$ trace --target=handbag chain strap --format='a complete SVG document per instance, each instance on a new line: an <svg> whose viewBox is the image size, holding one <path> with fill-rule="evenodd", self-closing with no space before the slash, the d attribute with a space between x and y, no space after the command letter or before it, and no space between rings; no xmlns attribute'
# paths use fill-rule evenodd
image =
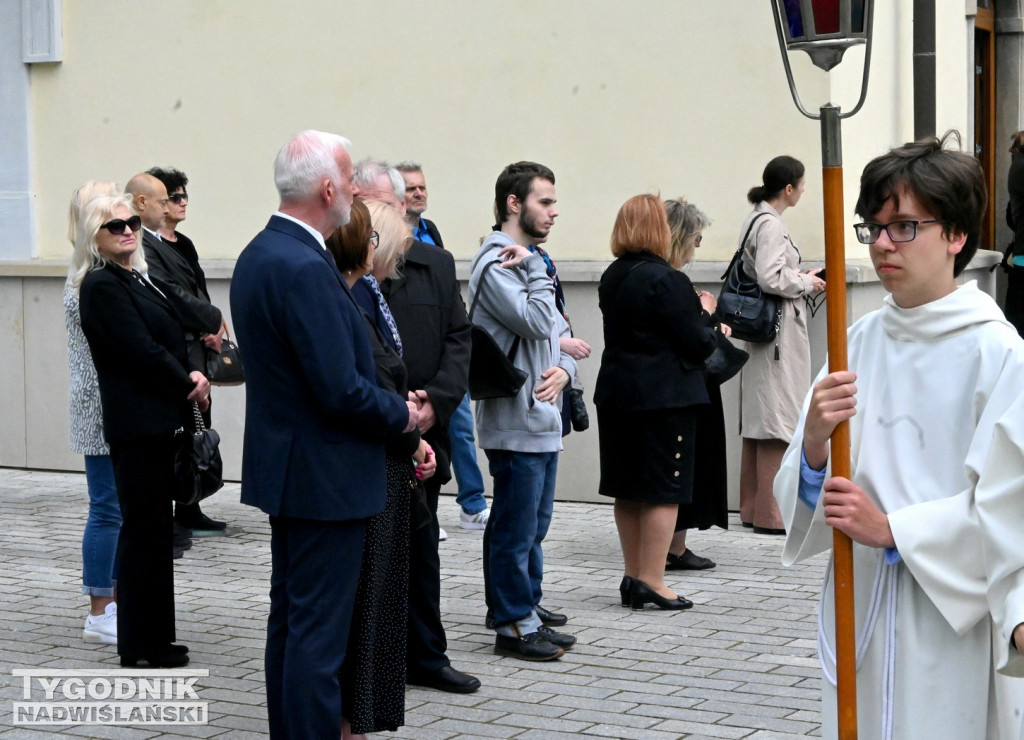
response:
<svg viewBox="0 0 1024 740"><path fill-rule="evenodd" d="M207 430L206 428L197 402L193 401L192 405L195 427L194 434L199 434Z"/></svg>
<svg viewBox="0 0 1024 740"><path fill-rule="evenodd" d="M488 270L498 262L495 260L487 263L482 270L478 283L478 288L472 302L468 316L468 320L472 323L473 317L478 300L483 289L484 279ZM522 338L516 334L507 356L510 361L514 361Z"/></svg>

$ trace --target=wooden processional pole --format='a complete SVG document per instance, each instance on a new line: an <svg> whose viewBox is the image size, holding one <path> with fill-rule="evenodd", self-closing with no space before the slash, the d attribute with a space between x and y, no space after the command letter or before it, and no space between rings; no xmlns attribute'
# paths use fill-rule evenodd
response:
<svg viewBox="0 0 1024 740"><path fill-rule="evenodd" d="M844 206L840 119L838 107L828 104L821 108L821 119L825 250L828 369L830 373L848 370L847 341L846 276L845 246L843 236ZM844 532L833 529L833 554L836 642L838 734L839 740L857 740L856 653L852 541ZM833 432L830 443L831 474L851 479L850 433L848 421L843 421Z"/></svg>

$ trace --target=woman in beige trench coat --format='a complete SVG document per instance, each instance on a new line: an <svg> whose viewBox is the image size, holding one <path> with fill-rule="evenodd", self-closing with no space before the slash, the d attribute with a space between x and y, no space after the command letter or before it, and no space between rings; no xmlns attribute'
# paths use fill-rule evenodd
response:
<svg viewBox="0 0 1024 740"><path fill-rule="evenodd" d="M782 297L782 320L776 339L768 343L746 343L750 358L741 373L740 429L742 440L740 491L740 517L743 525L763 534L784 534L783 524L772 490L773 480L796 427L801 407L811 380L806 311L801 304L802 296L825 290L825 281L809 271L800 271L800 254L781 218L786 209L797 204L804 190L804 165L790 156L779 156L770 161L763 172L763 184L749 190L748 199L755 207L743 224L740 234L745 234L756 217L743 246L743 270L755 277L763 291Z"/></svg>

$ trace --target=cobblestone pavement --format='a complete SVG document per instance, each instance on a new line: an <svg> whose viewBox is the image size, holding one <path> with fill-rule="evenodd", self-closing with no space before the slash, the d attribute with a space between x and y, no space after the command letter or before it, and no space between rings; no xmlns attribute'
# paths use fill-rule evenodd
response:
<svg viewBox="0 0 1024 740"><path fill-rule="evenodd" d="M779 564L781 538L755 535L732 518L731 530L691 533L692 549L717 561L717 569L669 576L671 585L696 603L686 612L630 611L617 603L621 563L610 505L558 503L545 548L545 606L572 615L566 630L578 635L579 645L552 663L530 663L493 655L493 635L484 628L479 531L461 530L454 498L444 496L438 514L450 538L441 544L442 604L453 665L481 677L483 689L472 695L455 695L409 687L405 727L375 736L423 739L472 738L557 739L582 736L652 740L713 738L765 740L819 735L819 674L815 656L816 604L824 557L788 570ZM238 485L229 485L203 507L210 515L231 523L231 536L201 539L176 564L178 639L191 647L192 668L210 670L196 685L199 698L209 703L209 723L204 726L80 726L31 729L13 726L12 702L21 698L21 679L12 677L13 669L118 668L114 647L84 644L81 632L88 602L80 593L80 544L87 503L84 475L0 469L0 736L0 740L53 736L142 739L159 737L254 738L266 736L262 658L268 605L269 527L263 514L238 503Z"/></svg>

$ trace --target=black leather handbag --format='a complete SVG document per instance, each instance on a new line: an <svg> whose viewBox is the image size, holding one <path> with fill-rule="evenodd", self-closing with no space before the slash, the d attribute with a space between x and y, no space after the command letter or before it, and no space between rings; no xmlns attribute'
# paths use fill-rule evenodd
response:
<svg viewBox="0 0 1024 740"><path fill-rule="evenodd" d="M708 383L718 385L722 385L736 375L742 368L749 358L748 353L732 344L728 338L723 334L716 332L716 348L705 361L705 376Z"/></svg>
<svg viewBox="0 0 1024 740"><path fill-rule="evenodd" d="M244 369L240 353L236 344L230 338L226 323L223 327L224 335L219 353L206 347L206 364L205 373L211 384L222 386L233 386L242 384L245 380Z"/></svg>
<svg viewBox="0 0 1024 740"><path fill-rule="evenodd" d="M725 281L718 298L717 313L721 321L732 329L732 337L754 343L764 343L772 341L778 332L782 316L782 304L779 297L764 292L753 278L747 276L742 266L742 254L745 243L756 221L767 213L760 213L753 218L726 272L721 276Z"/></svg>
<svg viewBox="0 0 1024 740"><path fill-rule="evenodd" d="M470 308L468 317L471 324L472 343L469 372L469 395L472 400L482 400L516 396L529 375L513 365L522 337L516 336L508 353L504 353L487 330L472 323L473 317L479 296L483 289L484 280L487 271L496 263L492 261L485 265L479 279L476 294Z"/></svg>
<svg viewBox="0 0 1024 740"><path fill-rule="evenodd" d="M215 430L206 428L197 404L193 401L194 432L186 432L184 428L177 430L175 435L178 445L175 452L174 469L177 484L173 498L176 502L187 505L197 503L207 498L223 487L223 465L219 447L220 437Z"/></svg>

